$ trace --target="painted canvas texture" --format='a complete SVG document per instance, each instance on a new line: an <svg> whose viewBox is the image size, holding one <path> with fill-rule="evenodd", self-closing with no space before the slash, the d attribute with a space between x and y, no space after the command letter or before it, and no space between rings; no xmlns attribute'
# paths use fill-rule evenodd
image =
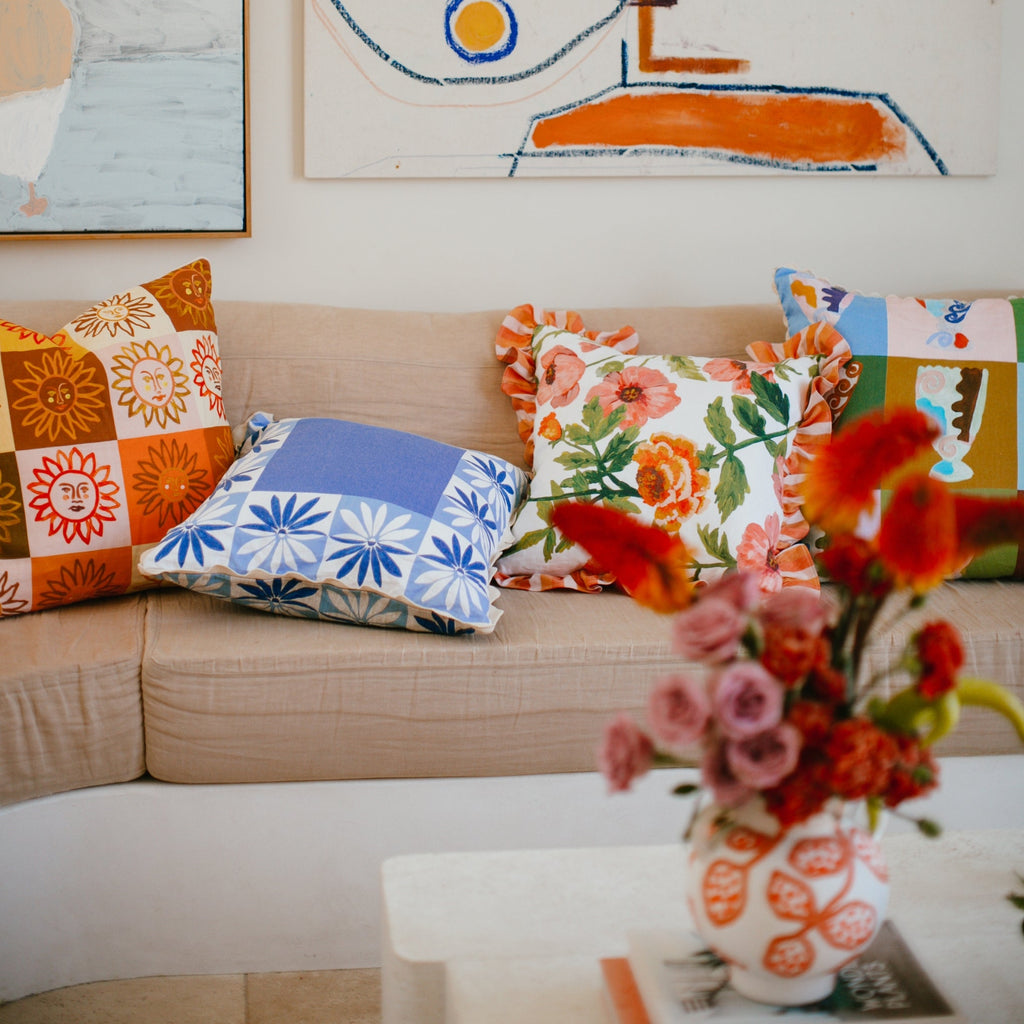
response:
<svg viewBox="0 0 1024 1024"><path fill-rule="evenodd" d="M793 0L785 5L707 0L465 0L305 0L305 170L309 177L553 176L742 173L994 174L998 105L1000 11L999 0L947 0L938 16L933 0Z"/></svg>
<svg viewBox="0 0 1024 1024"><path fill-rule="evenodd" d="M158 0L142 5L120 0L4 0L0 5L0 233L49 234L184 232L243 232L247 230L243 0Z"/></svg>

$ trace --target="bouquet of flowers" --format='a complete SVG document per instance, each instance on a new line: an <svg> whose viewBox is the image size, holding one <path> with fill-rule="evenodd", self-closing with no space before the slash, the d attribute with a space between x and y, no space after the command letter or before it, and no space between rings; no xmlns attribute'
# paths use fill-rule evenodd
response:
<svg viewBox="0 0 1024 1024"><path fill-rule="evenodd" d="M598 759L612 789L621 792L652 766L699 766L701 783L726 810L759 795L784 828L803 821L832 801L866 801L870 817L935 788L939 776L932 745L955 727L962 704L983 704L1007 716L1024 742L1024 705L997 683L961 676L965 653L955 624L939 619L924 622L891 664L868 674L864 655L871 633L884 613L899 617L923 606L927 591L959 571L973 556L997 544L1024 542L1024 503L1016 499L988 499L956 493L914 466L938 432L933 420L912 409L861 417L805 466L804 513L829 538L819 560L837 593L834 601L809 588L791 587L764 595L756 575L736 571L698 589L690 582L688 550L678 538L607 507L566 502L556 509L553 522L579 544L641 604L673 615L673 650L700 670L672 673L655 684L648 703L648 731L623 712L608 725ZM883 513L872 516L883 480L892 495ZM916 823L925 834L937 834L939 827L923 818ZM688 793L699 787L683 785L675 792Z"/></svg>

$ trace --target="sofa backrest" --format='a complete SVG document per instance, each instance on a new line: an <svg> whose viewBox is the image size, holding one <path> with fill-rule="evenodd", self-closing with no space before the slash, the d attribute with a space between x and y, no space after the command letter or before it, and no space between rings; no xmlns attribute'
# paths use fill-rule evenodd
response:
<svg viewBox="0 0 1024 1024"><path fill-rule="evenodd" d="M495 355L494 340L506 311L435 313L380 311L304 304L214 300L221 349L225 410L233 427L258 410L278 416L328 416L402 429L460 446L476 448L522 464L522 449L510 403L500 389L502 367ZM734 306L579 310L588 328L605 331L629 324L639 332L640 352L743 357L745 345L756 340L780 341L784 335L782 313L776 304ZM62 300L0 302L0 316L42 333L54 333L89 304Z"/></svg>

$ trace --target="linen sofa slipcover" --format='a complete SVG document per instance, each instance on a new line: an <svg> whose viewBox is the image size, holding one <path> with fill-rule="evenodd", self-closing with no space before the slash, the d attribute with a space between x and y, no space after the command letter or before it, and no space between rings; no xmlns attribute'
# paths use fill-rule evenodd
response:
<svg viewBox="0 0 1024 1024"><path fill-rule="evenodd" d="M492 634L445 637L282 618L169 588L0 620L0 804L149 775L168 782L201 783L506 775L591 770L600 729L614 711L641 708L657 673L678 666L667 646L668 624L619 594L502 592L497 604L504 612ZM397 428L524 463L513 412L500 389L501 367L494 355L494 339L505 311L439 314L370 311L292 304L216 301L226 416L233 426L260 409L278 416L326 416ZM750 341L781 341L785 331L777 306L581 310L588 327L612 330L629 323L640 333L640 352L742 357ZM950 616L965 633L968 673L996 679L1024 694L1024 588L1014 581L969 581L946 584L932 597L925 614ZM967 708L961 728L938 749L943 754L1017 752L1019 742L1001 717ZM3 316L51 332L83 308L81 302L7 302ZM876 638L868 659L886 663L915 625L910 619Z"/></svg>

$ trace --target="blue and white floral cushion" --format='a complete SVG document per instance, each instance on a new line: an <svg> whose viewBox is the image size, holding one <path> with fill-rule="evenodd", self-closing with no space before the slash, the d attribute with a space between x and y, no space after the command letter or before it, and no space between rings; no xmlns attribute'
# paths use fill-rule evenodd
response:
<svg viewBox="0 0 1024 1024"><path fill-rule="evenodd" d="M142 558L139 568L146 575L240 604L287 615L440 633L490 632L501 612L494 607L493 568L511 521L528 487L525 473L500 458L398 431L331 419L282 419L259 413L250 419L238 457L210 498Z"/></svg>

